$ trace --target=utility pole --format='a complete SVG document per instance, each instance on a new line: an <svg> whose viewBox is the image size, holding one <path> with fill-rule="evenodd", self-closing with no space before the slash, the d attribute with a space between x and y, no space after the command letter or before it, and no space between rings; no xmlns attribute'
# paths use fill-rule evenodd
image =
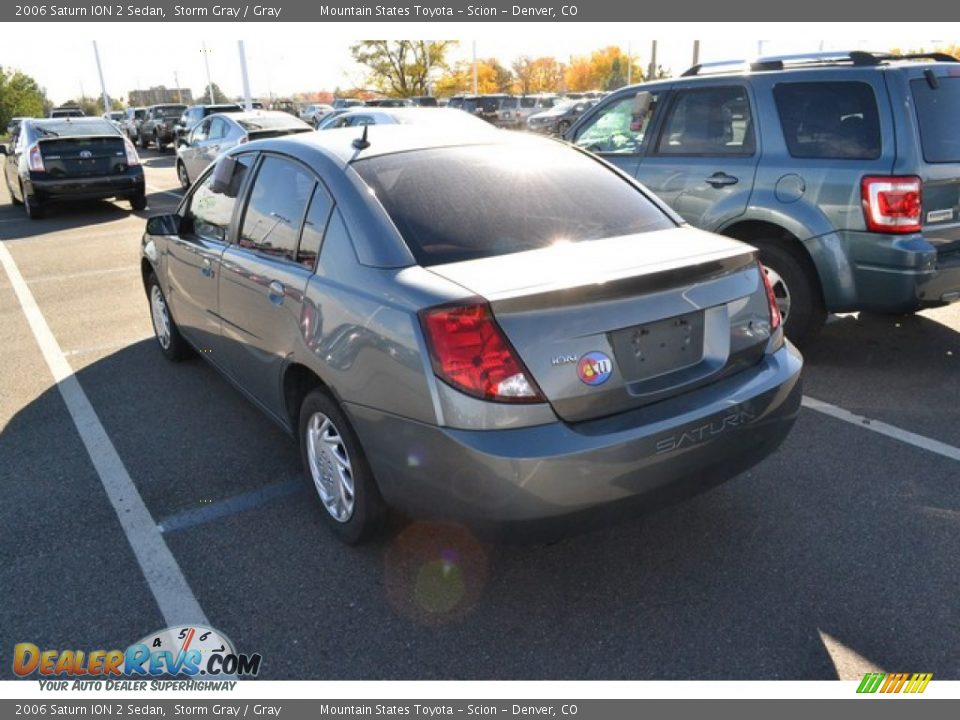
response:
<svg viewBox="0 0 960 720"><path fill-rule="evenodd" d="M110 107L109 98L106 91L104 79L96 41L94 39L93 45L97 67L101 88L104 111L109 117Z"/></svg>
<svg viewBox="0 0 960 720"><path fill-rule="evenodd" d="M205 44L205 41L202 41L202 53L204 58L209 96L210 105L215 103L213 92L208 59L208 54L209 52Z"/></svg>
<svg viewBox="0 0 960 720"><path fill-rule="evenodd" d="M651 59L648 72L648 80L652 80L656 79L657 73L657 40L653 40L651 47Z"/></svg>
<svg viewBox="0 0 960 720"><path fill-rule="evenodd" d="M180 89L180 86L178 78L178 74L177 70L174 70L175 87L177 94L177 102L182 104L182 97Z"/></svg>
<svg viewBox="0 0 960 720"><path fill-rule="evenodd" d="M242 85L244 96L244 106L247 111L251 111L253 107L249 84L245 48L243 40L238 40L238 47L240 62L240 66L242 78Z"/></svg>

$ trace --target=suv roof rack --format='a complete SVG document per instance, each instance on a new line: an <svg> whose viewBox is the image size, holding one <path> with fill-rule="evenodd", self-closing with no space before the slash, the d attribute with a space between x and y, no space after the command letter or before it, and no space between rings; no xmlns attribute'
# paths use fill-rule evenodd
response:
<svg viewBox="0 0 960 720"><path fill-rule="evenodd" d="M781 70L788 66L825 66L850 63L856 66L877 66L887 61L910 60L930 60L940 62L960 62L958 58L942 52L912 53L901 55L886 52L854 51L826 51L786 55L764 56L751 61L739 60L728 60L694 65L683 73L680 77L687 77L705 74L702 70L714 70L718 72L729 72L732 68L747 67L753 72Z"/></svg>

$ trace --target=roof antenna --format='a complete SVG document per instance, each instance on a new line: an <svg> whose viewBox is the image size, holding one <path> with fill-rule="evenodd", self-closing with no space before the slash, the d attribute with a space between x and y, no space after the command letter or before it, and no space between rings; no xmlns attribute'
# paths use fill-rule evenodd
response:
<svg viewBox="0 0 960 720"><path fill-rule="evenodd" d="M363 132L361 137L353 140L352 144L355 149L362 150L367 148L371 145L367 138L369 124L365 124L363 127Z"/></svg>

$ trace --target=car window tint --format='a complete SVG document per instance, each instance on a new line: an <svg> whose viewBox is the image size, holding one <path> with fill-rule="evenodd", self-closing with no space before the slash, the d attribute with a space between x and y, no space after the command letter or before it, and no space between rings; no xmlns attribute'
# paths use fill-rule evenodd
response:
<svg viewBox="0 0 960 720"><path fill-rule="evenodd" d="M957 121L960 116L960 78L954 76L938 78L937 87L933 88L926 78L911 80L911 91L914 98L920 131L923 154L927 162L935 163L956 162L960 161L960 132L957 127Z"/></svg>
<svg viewBox="0 0 960 720"><path fill-rule="evenodd" d="M881 153L881 136L876 98L870 85L862 82L836 81L837 82L780 83L774 89L774 96L788 150L791 156L797 158L842 159L877 159Z"/></svg>
<svg viewBox="0 0 960 720"><path fill-rule="evenodd" d="M326 227L333 205L332 198L323 186L318 183L315 188L304 223L296 261L305 267L314 269L321 245Z"/></svg>
<svg viewBox="0 0 960 720"><path fill-rule="evenodd" d="M185 218L195 234L202 237L228 243L229 228L236 201L236 196L253 161L253 154L236 156L237 165L227 193L217 193L212 190L214 171L208 172L205 177L197 186L191 197Z"/></svg>
<svg viewBox="0 0 960 720"><path fill-rule="evenodd" d="M720 156L725 155L752 155L755 148L754 135L746 90L742 87L713 87L679 91L672 103L657 145L657 154L667 155Z"/></svg>
<svg viewBox="0 0 960 720"><path fill-rule="evenodd" d="M314 177L299 165L276 157L267 156L261 164L253 184L238 240L239 246L291 261L295 261L301 222L315 184Z"/></svg>
<svg viewBox="0 0 960 720"><path fill-rule="evenodd" d="M433 265L543 248L558 243L586 241L674 227L666 215L629 182L597 160L558 144L514 143L433 149L379 156L355 162L354 167L384 207L420 265Z"/></svg>
<svg viewBox="0 0 960 720"><path fill-rule="evenodd" d="M579 130L576 140L576 145L594 152L621 154L632 154L640 152L643 146L647 130L656 110L658 96L654 95L648 107L639 113L635 94L630 94L604 108Z"/></svg>

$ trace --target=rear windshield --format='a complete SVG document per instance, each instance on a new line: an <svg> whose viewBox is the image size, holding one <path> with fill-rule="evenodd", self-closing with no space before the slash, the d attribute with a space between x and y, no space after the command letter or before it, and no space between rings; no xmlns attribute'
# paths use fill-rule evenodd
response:
<svg viewBox="0 0 960 720"><path fill-rule="evenodd" d="M119 135L118 131L110 122L100 119L95 120L69 121L48 120L42 123L38 123L33 126L36 136L40 138L101 135L107 135L114 136Z"/></svg>
<svg viewBox="0 0 960 720"><path fill-rule="evenodd" d="M586 241L673 227L673 222L630 183L594 159L567 148L505 144L433 149L375 157L359 161L352 165L378 197L419 264L426 266L483 258L542 248L558 243Z"/></svg>
<svg viewBox="0 0 960 720"><path fill-rule="evenodd" d="M162 107L155 108L155 113L164 117L178 117L186 110L186 106L168 106Z"/></svg>
<svg viewBox="0 0 960 720"><path fill-rule="evenodd" d="M960 130L957 125L960 114L960 77L938 77L938 88L932 88L926 78L911 80L911 88L915 103L920 131L923 154L926 161L932 163L960 162Z"/></svg>
<svg viewBox="0 0 960 720"><path fill-rule="evenodd" d="M485 112L491 112L498 109L503 99L496 97L482 97L477 100L477 106Z"/></svg>

